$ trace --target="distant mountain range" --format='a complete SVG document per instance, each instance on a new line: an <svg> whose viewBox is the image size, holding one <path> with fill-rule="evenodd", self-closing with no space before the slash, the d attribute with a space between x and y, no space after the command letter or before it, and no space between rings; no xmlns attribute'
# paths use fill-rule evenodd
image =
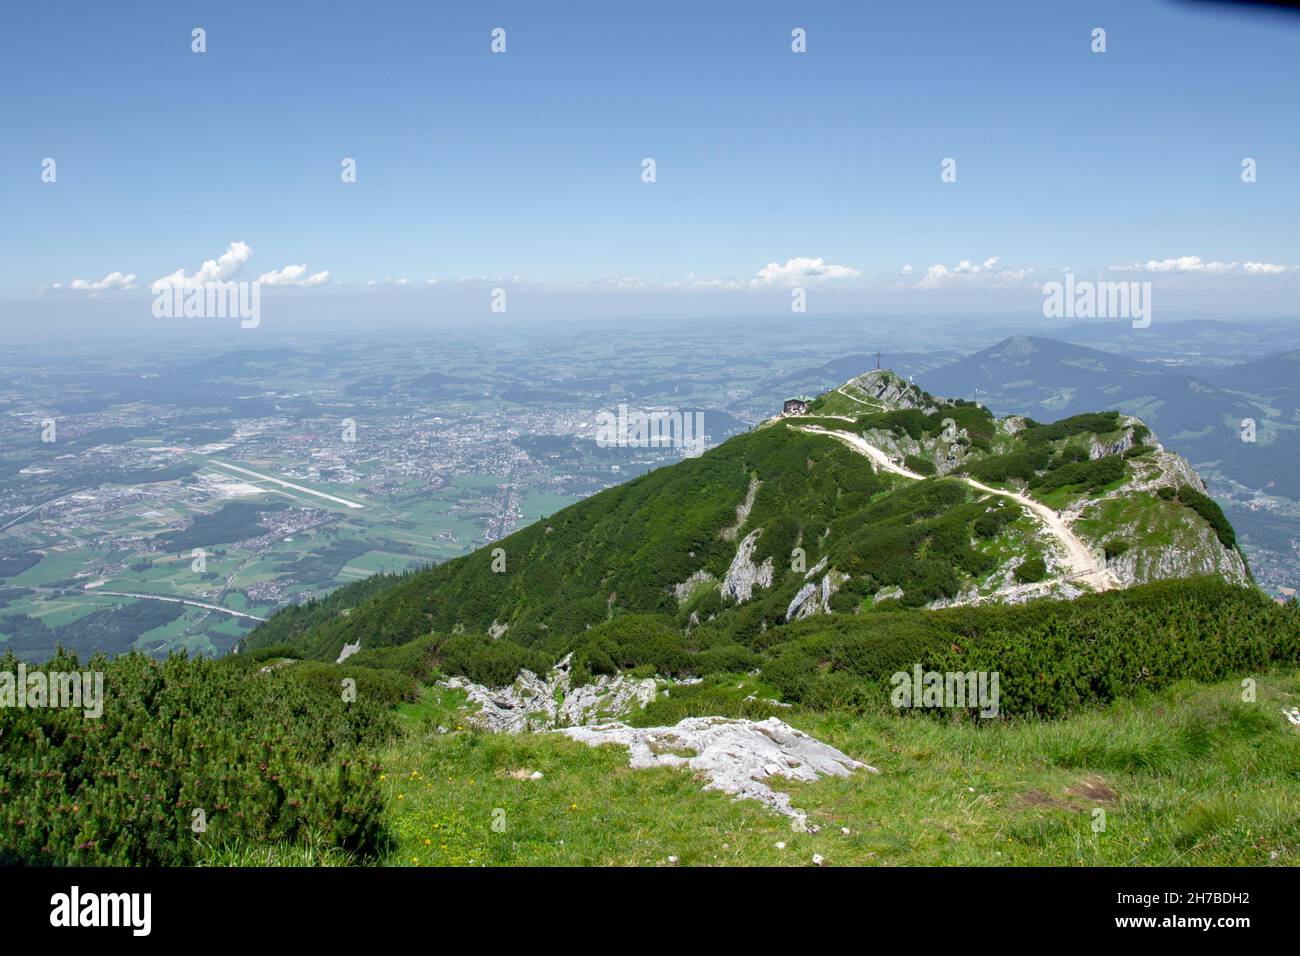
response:
<svg viewBox="0 0 1300 956"><path fill-rule="evenodd" d="M1189 459L1223 503L1228 515L1243 531L1245 548L1259 579L1268 588L1297 583L1296 561L1300 546L1300 349L1285 350L1234 362L1214 364L1213 343L1221 341L1226 352L1234 355L1288 340L1271 327L1245 333L1241 324L1206 322L1170 324L1140 352L1132 339L1155 330L1108 329L1095 335L1111 346L1160 357L1149 361L1048 338L1015 335L964 358L919 372L915 380L934 392L980 401L995 413L1021 412L1045 421L1098 409L1112 409L1139 417L1151 427L1163 445Z"/></svg>
<svg viewBox="0 0 1300 956"><path fill-rule="evenodd" d="M917 379L931 390L978 400L996 413L1015 411L1049 419L1094 409L1113 409L1140 416L1168 446L1189 458L1198 468L1213 467L1218 473L1251 488L1298 499L1300 493L1300 432L1295 414L1300 402L1300 351L1283 352L1244 363L1218 367L1148 363L1107 352L1045 338L1016 335L954 363L922 373ZM1242 441L1244 419L1255 421L1255 442Z"/></svg>

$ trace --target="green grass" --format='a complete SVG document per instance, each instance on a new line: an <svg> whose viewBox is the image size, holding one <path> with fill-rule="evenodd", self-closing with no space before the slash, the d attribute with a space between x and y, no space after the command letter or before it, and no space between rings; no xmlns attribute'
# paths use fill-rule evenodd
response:
<svg viewBox="0 0 1300 956"><path fill-rule="evenodd" d="M1019 720L981 726L885 713L861 716L811 711L786 712L783 719L881 770L809 784L783 783L820 832L793 833L786 819L748 801L702 790L701 780L679 769L632 770L622 747L590 748L557 735L498 736L472 731L431 734L417 722L382 757L393 846L383 861L391 865L665 865L671 855L682 865L808 865L817 853L830 865L1300 865L1300 738L1279 712L1300 702L1300 672L1258 677L1258 702L1244 704L1237 680L1208 685L1188 684L1055 721ZM1093 832L1095 808L1105 810L1105 832Z"/></svg>
<svg viewBox="0 0 1300 956"><path fill-rule="evenodd" d="M198 865L213 867L302 867L308 866L335 867L356 865L356 860L354 856L336 847L328 846L320 838L311 838L300 844L255 845L244 842L219 842L209 847Z"/></svg>

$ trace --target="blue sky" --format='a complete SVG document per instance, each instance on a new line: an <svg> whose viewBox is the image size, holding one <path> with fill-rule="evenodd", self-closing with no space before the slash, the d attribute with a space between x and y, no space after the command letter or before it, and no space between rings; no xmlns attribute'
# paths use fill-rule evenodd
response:
<svg viewBox="0 0 1300 956"><path fill-rule="evenodd" d="M6 91L0 110L0 300L57 297L61 311L93 296L67 288L76 278L92 284L115 272L135 276L138 296L157 278L220 256L237 240L250 248L240 279L301 265L330 279L308 295L341 294L404 278L413 287L474 277L575 290L620 288L742 297L806 280L853 307L855 293L935 311L1035 302L1030 288L1068 268L1088 276L1119 264L1157 264L1134 272L1226 313L1279 310L1295 300L1300 260L1300 132L1294 98L1300 86L1300 16L1225 13L1203 5L1141 0L1121 2L699 3L333 3L8 3L0 15L0 60ZM491 28L506 28L507 54L489 52ZM791 53L790 30L806 28L808 53ZM1242 157L1258 160L1258 182L1241 183ZM357 159L357 183L340 183L342 158ZM1090 52L1090 30L1107 29L1107 53ZM957 182L940 183L940 161L957 159ZM207 29L207 53L190 52L193 27ZM40 182L42 158L57 160L57 183ZM642 158L656 159L657 183L640 181Z"/></svg>

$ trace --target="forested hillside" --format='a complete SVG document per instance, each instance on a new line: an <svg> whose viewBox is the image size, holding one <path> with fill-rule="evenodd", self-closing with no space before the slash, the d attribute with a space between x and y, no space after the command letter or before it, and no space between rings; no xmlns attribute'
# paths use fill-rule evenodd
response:
<svg viewBox="0 0 1300 956"><path fill-rule="evenodd" d="M1045 425L1018 416L996 421L982 406L934 398L885 371L865 375L819 398L805 415L775 419L706 452L586 499L468 556L398 579L371 579L316 602L280 612L246 639L246 650L286 643L311 656L332 660L346 647L372 648L405 643L428 633L480 632L523 646L556 646L626 615L655 615L675 631L776 627L793 620L1043 597L1065 597L1164 578L1216 574L1239 584L1247 579L1230 527L1187 463L1164 451L1140 422L1113 412L1086 414Z"/></svg>

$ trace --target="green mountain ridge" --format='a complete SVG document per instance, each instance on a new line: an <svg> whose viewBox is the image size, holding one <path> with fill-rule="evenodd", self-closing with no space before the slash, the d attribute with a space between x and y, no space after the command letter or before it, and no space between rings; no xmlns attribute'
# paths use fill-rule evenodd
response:
<svg viewBox="0 0 1300 956"><path fill-rule="evenodd" d="M280 611L246 638L245 651L286 643L310 656L332 660L344 651L403 644L430 633L486 633L517 646L556 649L624 617L649 615L665 633L686 633L697 646L752 646L754 635L804 618L1081 595L1164 579L1214 575L1240 585L1250 580L1230 526L1187 461L1162 449L1139 419L1113 412L1083 414L1046 426L1017 415L998 420L975 403L934 397L886 369L856 377L813 401L802 416L778 416L702 454L599 493L478 551L423 571L343 588L321 601Z"/></svg>
<svg viewBox="0 0 1300 956"><path fill-rule="evenodd" d="M14 754L0 769L0 864L160 864L650 862L666 854L714 862L719 832L745 841L735 861L778 863L786 840L860 862L931 862L961 859L1081 862L1077 805L1065 801L1081 783L1119 795L1111 809L1128 844L1097 843L1098 862L1267 862L1295 851L1293 732L1278 715L1294 697L1300 641L1296 604L1278 605L1248 583L1230 527L1182 460L1166 456L1140 423L1111 411L1044 424L930 396L888 372L870 372L819 398L803 414L775 417L703 454L597 494L482 550L414 574L372 577L271 617L236 654L217 660L130 654L86 662L105 673L103 719L91 734L75 707L0 707L0 730ZM487 733L472 710L486 700L525 719L552 711L622 733L698 724L776 720L882 772L801 782L794 796L821 832L795 833L785 819L701 788L697 773L626 769L625 748L592 747L557 733ZM996 716L971 701L902 708L893 696L897 675L997 674ZM489 821L500 806L524 824L499 839ZM599 694L614 684L637 694L630 712ZM935 828L936 806L957 791L950 827ZM52 673L80 670L76 655L60 654L45 666ZM563 682L541 682L520 671L540 674L563 660ZM208 809L206 834L192 830L193 807ZM1140 529L1110 512L1143 508ZM647 851L644 834L669 831L669 842ZM1095 563L1084 541L1109 541Z"/></svg>

